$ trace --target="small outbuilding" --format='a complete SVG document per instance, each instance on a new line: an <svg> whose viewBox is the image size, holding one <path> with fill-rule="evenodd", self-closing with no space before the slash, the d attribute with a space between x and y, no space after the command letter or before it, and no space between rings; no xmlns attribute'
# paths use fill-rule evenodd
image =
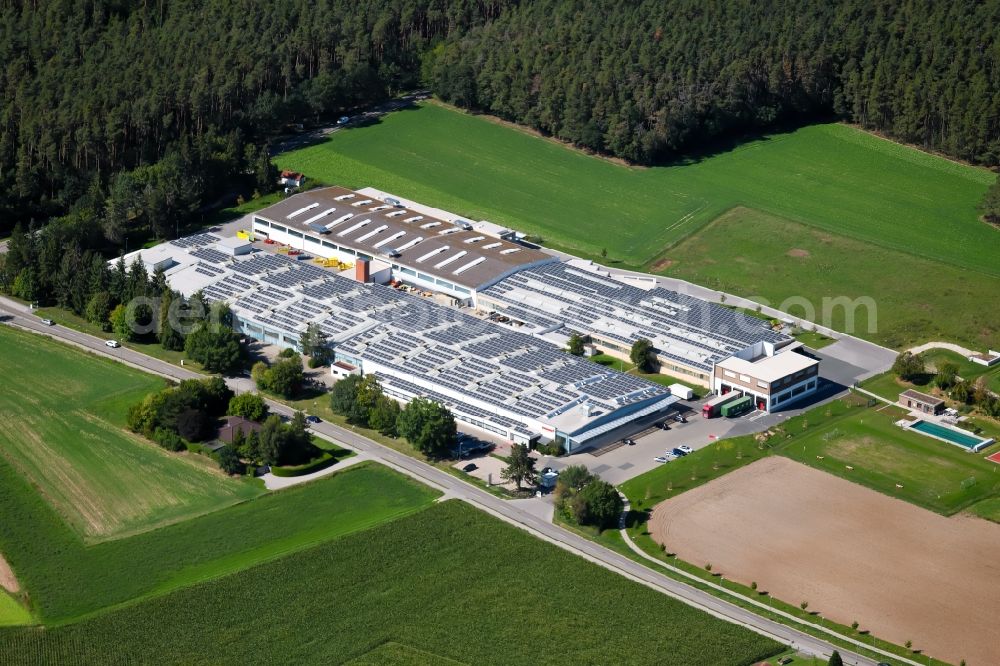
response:
<svg viewBox="0 0 1000 666"><path fill-rule="evenodd" d="M945 400L910 389L900 393L898 403L902 406L911 410L934 415L940 414L945 408Z"/></svg>
<svg viewBox="0 0 1000 666"><path fill-rule="evenodd" d="M279 183L287 187L294 188L302 187L306 180L306 176L301 173L288 170L282 171L279 179Z"/></svg>

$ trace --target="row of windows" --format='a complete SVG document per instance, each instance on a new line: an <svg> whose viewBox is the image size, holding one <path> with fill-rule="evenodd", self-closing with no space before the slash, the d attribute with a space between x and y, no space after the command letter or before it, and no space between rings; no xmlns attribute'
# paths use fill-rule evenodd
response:
<svg viewBox="0 0 1000 666"><path fill-rule="evenodd" d="M789 392L787 391L779 395L771 397L771 405L773 406L799 396L805 392L815 388L817 383L815 379L800 386L796 387Z"/></svg>
<svg viewBox="0 0 1000 666"><path fill-rule="evenodd" d="M468 297L472 294L469 289L439 278L410 269L396 264L392 264L392 271L421 280L430 285L435 285L457 294ZM361 259L371 261L374 257L348 247L341 246L326 240L321 240L309 235L304 235L305 241L320 246ZM254 218L255 226L260 230L265 232L269 229L290 235L299 238L303 238L303 234L259 218Z"/></svg>

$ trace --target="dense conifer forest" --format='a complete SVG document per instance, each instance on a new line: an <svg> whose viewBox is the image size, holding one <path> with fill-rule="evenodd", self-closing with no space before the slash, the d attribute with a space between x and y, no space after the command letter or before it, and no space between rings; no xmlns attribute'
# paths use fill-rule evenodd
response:
<svg viewBox="0 0 1000 666"><path fill-rule="evenodd" d="M422 85L449 102L501 116L593 150L642 163L671 160L698 151L716 140L822 117L836 117L959 158L991 166L1000 163L999 2L843 1L660 0L568 2L564 0L286 0L278 4L239 0L0 0L0 233L17 222L42 224L55 217L70 231L63 242L114 250L131 229L166 237L196 211L226 195L271 187L274 175L265 151L268 141L294 123L317 123Z"/></svg>

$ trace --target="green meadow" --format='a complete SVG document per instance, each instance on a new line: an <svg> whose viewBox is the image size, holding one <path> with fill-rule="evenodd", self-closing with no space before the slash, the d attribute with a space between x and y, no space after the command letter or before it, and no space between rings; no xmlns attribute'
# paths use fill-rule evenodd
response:
<svg viewBox="0 0 1000 666"><path fill-rule="evenodd" d="M256 485L225 477L211 460L191 454L172 454L124 429L126 408L148 394L163 387L163 380L112 361L87 354L47 338L0 326L0 374L3 378L3 389L0 393L0 418L17 426L0 430L0 458L16 468L86 542L117 538L198 516L254 497L265 491Z"/></svg>
<svg viewBox="0 0 1000 666"><path fill-rule="evenodd" d="M1000 262L997 257L998 231L979 221L976 206L995 175L884 140L842 124L821 124L760 138L684 164L649 168L626 167L483 118L429 103L388 115L373 124L339 131L323 142L278 156L278 166L302 171L321 182L355 187L372 186L476 219L488 219L543 238L547 245L596 259L605 248L608 263L672 274L679 254L670 249L693 234L697 240L708 223L738 206L803 226L798 235L821 231L843 244L852 243L867 280L863 293L890 303L886 321L898 312L897 303L914 300L918 311L886 334L859 333L874 340L902 345L941 334L979 344L1000 339L997 309L981 306L983 326L962 332L958 324L950 326L939 313L950 292L968 292L967 280L979 281L980 296L1000 297ZM858 276L847 276L852 267L827 273L825 282L817 280L787 252L796 249L778 228L749 233L726 226L723 246L712 236L702 252L678 268L678 274L724 285L745 296L764 296L776 302L794 294L812 300L856 293ZM753 245L752 253L779 257L783 267L760 289L731 277L732 243ZM919 309L929 300L930 311Z"/></svg>

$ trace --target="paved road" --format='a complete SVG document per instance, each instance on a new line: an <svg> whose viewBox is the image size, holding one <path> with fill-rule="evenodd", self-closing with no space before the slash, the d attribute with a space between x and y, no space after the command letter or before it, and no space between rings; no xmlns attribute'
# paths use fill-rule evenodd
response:
<svg viewBox="0 0 1000 666"><path fill-rule="evenodd" d="M770 620L650 569L626 557L542 519L426 463L379 444L349 429L325 422L312 426L316 432L442 491L449 497L457 498L588 560L715 616L746 627L807 653L828 656L834 648L826 642L793 628ZM124 347L113 349L106 346L103 340L60 326L44 326L25 306L0 297L0 314L7 323L71 343L97 354L112 357L124 363L174 379L202 378L199 374ZM846 663L873 666L872 660L839 648ZM268 401L272 412L291 416L293 410L282 404ZM233 378L227 381L234 390L247 390L246 378Z"/></svg>

